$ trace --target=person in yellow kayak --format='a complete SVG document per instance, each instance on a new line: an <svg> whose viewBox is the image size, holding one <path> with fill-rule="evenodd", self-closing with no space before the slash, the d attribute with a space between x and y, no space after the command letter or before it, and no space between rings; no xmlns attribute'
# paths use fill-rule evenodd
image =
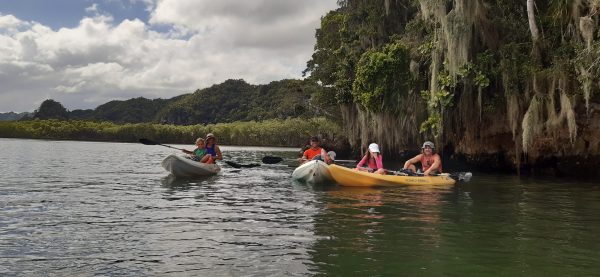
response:
<svg viewBox="0 0 600 277"><path fill-rule="evenodd" d="M310 147L303 152L303 156L299 160L301 164L307 161L312 160L322 160L329 164L333 163L336 154L333 151L327 152L320 146L320 142L318 137L314 136L310 138L309 144L310 142Z"/></svg>
<svg viewBox="0 0 600 277"><path fill-rule="evenodd" d="M415 173L417 172L415 164L420 162L422 167L422 171L425 176L442 173L442 165L440 156L436 152L434 143L430 141L425 141L422 147L422 153L406 161L403 168L405 170L409 170Z"/></svg>
<svg viewBox="0 0 600 277"><path fill-rule="evenodd" d="M378 144L374 143L371 143L368 148L368 150L356 167L355 170L362 171L366 171L385 175L387 171L383 168L382 157L379 148ZM363 166L366 164L366 167Z"/></svg>

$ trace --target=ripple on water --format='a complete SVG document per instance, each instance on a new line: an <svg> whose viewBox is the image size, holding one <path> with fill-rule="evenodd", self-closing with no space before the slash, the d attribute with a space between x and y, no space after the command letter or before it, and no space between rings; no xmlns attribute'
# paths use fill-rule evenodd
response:
<svg viewBox="0 0 600 277"><path fill-rule="evenodd" d="M87 142L65 142L0 139L0 237L0 275L45 275L78 276L84 275L167 276L196 275L204 276L327 275L347 276L366 275L593 275L598 271L600 198L599 185L476 174L471 183L446 187L345 188L333 186L313 186L295 183L289 179L293 168L286 165L264 165L254 168L234 169L225 165L217 176L184 180L167 175L160 165L161 159L173 152L169 149L135 144ZM263 155L277 155L291 160L296 153L264 148L223 148L226 157L237 163L257 163Z"/></svg>

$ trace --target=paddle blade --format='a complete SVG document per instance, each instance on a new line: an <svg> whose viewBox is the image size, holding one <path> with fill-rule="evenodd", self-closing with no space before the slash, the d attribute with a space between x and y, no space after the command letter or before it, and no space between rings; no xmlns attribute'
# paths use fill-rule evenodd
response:
<svg viewBox="0 0 600 277"><path fill-rule="evenodd" d="M284 160L280 157L270 156L266 156L262 158L262 162L266 164L275 164L280 162Z"/></svg>
<svg viewBox="0 0 600 277"><path fill-rule="evenodd" d="M229 161L224 161L224 162L232 167L237 168L251 168L260 166L260 164L252 163L254 164L241 164Z"/></svg>
<svg viewBox="0 0 600 277"><path fill-rule="evenodd" d="M464 172L460 174L459 175L459 180L465 182L469 182L472 176L472 173L470 172Z"/></svg>
<svg viewBox="0 0 600 277"><path fill-rule="evenodd" d="M260 164L254 163L252 164L242 164L241 166L246 168L250 168L262 166Z"/></svg>
<svg viewBox="0 0 600 277"><path fill-rule="evenodd" d="M160 144L156 142L145 138L141 138L140 137L139 142L146 145L157 145Z"/></svg>
<svg viewBox="0 0 600 277"><path fill-rule="evenodd" d="M457 181L464 182L469 182L472 177L472 173L470 172L457 172L449 175L449 176Z"/></svg>
<svg viewBox="0 0 600 277"><path fill-rule="evenodd" d="M232 167L237 168L241 168L242 166L243 165L234 162L228 161L223 161L227 164Z"/></svg>

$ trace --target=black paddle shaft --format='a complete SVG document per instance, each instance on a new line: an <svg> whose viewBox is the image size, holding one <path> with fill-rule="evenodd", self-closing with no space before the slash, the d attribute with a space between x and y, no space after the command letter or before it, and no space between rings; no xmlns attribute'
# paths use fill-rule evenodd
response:
<svg viewBox="0 0 600 277"><path fill-rule="evenodd" d="M184 150L184 149L173 147L168 145L162 144L158 142L143 138L139 139L139 142L146 145L158 145L174 149L180 150Z"/></svg>

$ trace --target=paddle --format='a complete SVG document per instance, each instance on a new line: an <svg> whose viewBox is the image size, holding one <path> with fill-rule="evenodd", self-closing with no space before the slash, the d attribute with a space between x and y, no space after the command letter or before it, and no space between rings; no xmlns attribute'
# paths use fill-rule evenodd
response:
<svg viewBox="0 0 600 277"><path fill-rule="evenodd" d="M140 141L139 142L146 145L158 145L174 149L181 150L183 151L184 149L174 147L167 145L162 144L148 139L142 138L138 140Z"/></svg>
<svg viewBox="0 0 600 277"><path fill-rule="evenodd" d="M457 181L468 182L469 182L472 176L472 172L457 172L453 173L449 173L433 174L428 176L447 176ZM415 176L424 176L424 174L422 173L416 173L409 170L403 169L399 171L397 171L387 170L388 173L392 173L394 175Z"/></svg>
<svg viewBox="0 0 600 277"><path fill-rule="evenodd" d="M158 145L166 147L183 151L184 149L174 147L167 145L154 141L145 138L141 138L140 137L139 142L145 145ZM232 167L237 168L248 168L257 167L261 165L259 164L254 163L252 164L241 164L230 161L222 161L224 162Z"/></svg>
<svg viewBox="0 0 600 277"><path fill-rule="evenodd" d="M280 162L284 160L280 157L270 156L266 156L262 158L262 162L266 164L275 164Z"/></svg>
<svg viewBox="0 0 600 277"><path fill-rule="evenodd" d="M457 172L449 174L449 177L454 179L458 181L469 182L472 177L472 173L470 172Z"/></svg>
<svg viewBox="0 0 600 277"><path fill-rule="evenodd" d="M266 164L275 164L283 161L283 158L275 156L266 156L262 158L262 162ZM351 163L356 163L356 161L354 160L334 160L334 162Z"/></svg>
<svg viewBox="0 0 600 277"><path fill-rule="evenodd" d="M230 161L223 161L227 164L235 168L251 168L261 166L261 165L256 163L248 164L241 164Z"/></svg>

